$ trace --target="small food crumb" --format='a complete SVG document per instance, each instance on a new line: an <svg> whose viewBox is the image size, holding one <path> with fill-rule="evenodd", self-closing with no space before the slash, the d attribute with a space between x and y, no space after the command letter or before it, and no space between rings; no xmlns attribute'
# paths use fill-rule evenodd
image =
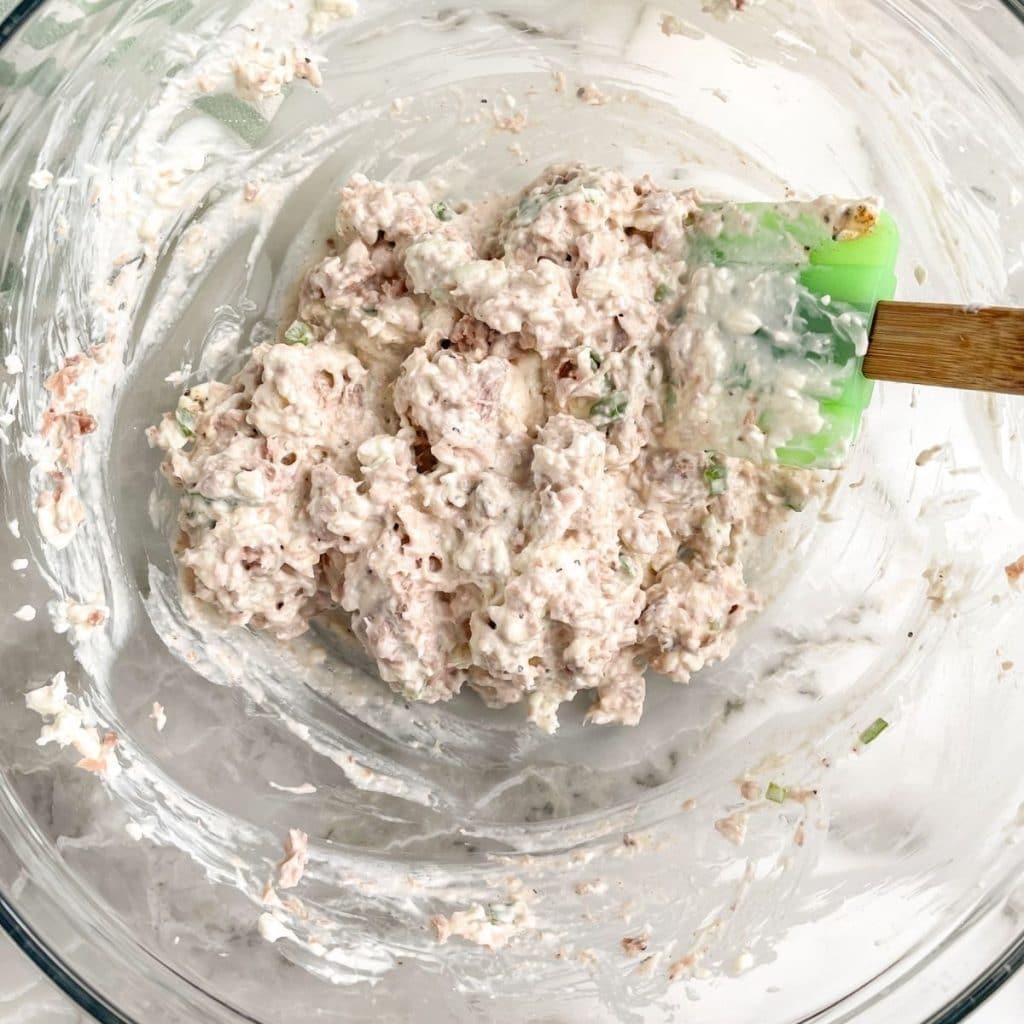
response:
<svg viewBox="0 0 1024 1024"><path fill-rule="evenodd" d="M926 281L928 276L927 271L922 265L916 265L914 271L914 275L916 280L919 285L923 285Z"/></svg>
<svg viewBox="0 0 1024 1024"><path fill-rule="evenodd" d="M761 794L761 789L757 782L753 780L748 779L741 781L740 788L740 792L744 799L751 801L758 799Z"/></svg>
<svg viewBox="0 0 1024 1024"><path fill-rule="evenodd" d="M660 27L662 34L669 37L674 36L687 36L692 37L701 35L698 31L687 26L678 16L666 13L662 17L660 23Z"/></svg>
<svg viewBox="0 0 1024 1024"><path fill-rule="evenodd" d="M649 936L645 934L635 936L630 936L624 937L621 941L622 948L627 955L634 956L638 956L647 950L649 942Z"/></svg>
<svg viewBox="0 0 1024 1024"><path fill-rule="evenodd" d="M114 756L114 752L119 742L119 738L115 732L107 732L101 742L99 752L94 755L88 754L77 763L77 768L97 774L109 776L115 774L117 762Z"/></svg>
<svg viewBox="0 0 1024 1024"><path fill-rule="evenodd" d="M690 811L694 810L697 806L697 802L695 798L689 798L683 803L682 808L685 811Z"/></svg>
<svg viewBox="0 0 1024 1024"><path fill-rule="evenodd" d="M1015 663L1012 661L1003 661L1000 666L1003 672L1008 672L1013 668Z"/></svg>
<svg viewBox="0 0 1024 1024"><path fill-rule="evenodd" d="M698 960L697 955L692 952L680 958L671 964L668 972L670 981L676 981L684 977L692 975L697 964Z"/></svg>
<svg viewBox="0 0 1024 1024"><path fill-rule="evenodd" d="M26 604L17 609L13 614L15 618L25 622L32 622L36 617L36 610L33 606Z"/></svg>
<svg viewBox="0 0 1024 1024"><path fill-rule="evenodd" d="M17 518L7 521L7 526L9 531L16 539L20 539L21 535L19 522Z"/></svg>
<svg viewBox="0 0 1024 1024"><path fill-rule="evenodd" d="M82 642L95 630L104 624L109 616L109 608L102 603L102 595L97 595L88 602L80 602L72 600L50 601L47 606L52 618L54 631L59 635L67 633L74 644Z"/></svg>
<svg viewBox="0 0 1024 1024"><path fill-rule="evenodd" d="M31 189L42 191L49 187L52 183L54 179L54 175L48 170L44 168L40 168L33 172L28 179L28 185Z"/></svg>
<svg viewBox="0 0 1024 1024"><path fill-rule="evenodd" d="M25 571L29 566L29 561L24 558L13 559L11 563L11 570L18 572Z"/></svg>
<svg viewBox="0 0 1024 1024"><path fill-rule="evenodd" d="M939 566L931 566L921 575L928 582L927 599L937 606L943 605L947 598L946 573L949 567ZM1024 564L1024 557L1020 560Z"/></svg>
<svg viewBox="0 0 1024 1024"><path fill-rule="evenodd" d="M1005 573L1008 581L1012 586L1017 587L1022 575L1024 575L1024 555L1019 558L1005 567Z"/></svg>
<svg viewBox="0 0 1024 1024"><path fill-rule="evenodd" d="M591 82L578 88L576 96L584 103L590 105L603 105L609 103L609 98L596 84Z"/></svg>
<svg viewBox="0 0 1024 1024"><path fill-rule="evenodd" d="M728 841L736 846L741 846L745 840L747 828L748 816L746 812L736 812L715 822L715 829Z"/></svg>
<svg viewBox="0 0 1024 1024"><path fill-rule="evenodd" d="M934 459L938 455L945 450L946 446L944 443L927 448L920 452L915 460L915 466L922 467Z"/></svg>
<svg viewBox="0 0 1024 1024"><path fill-rule="evenodd" d="M783 787L779 786L778 790L784 801L786 800L806 804L818 798L818 791L816 788L794 787Z"/></svg>
<svg viewBox="0 0 1024 1024"><path fill-rule="evenodd" d="M502 948L522 931L533 927L535 922L529 907L519 898L511 902L490 904L486 908L478 904L464 911L457 911L449 916L436 915L430 919L438 943L443 945L452 937L459 937L471 943L493 949Z"/></svg>
<svg viewBox="0 0 1024 1024"><path fill-rule="evenodd" d="M600 879L580 882L576 885L574 890L577 895L582 896L601 894L607 891L607 883Z"/></svg>
<svg viewBox="0 0 1024 1024"><path fill-rule="evenodd" d="M308 861L308 836L304 831L290 828L284 846L284 857L278 866L278 883L281 889L289 889L297 886L304 874Z"/></svg>
<svg viewBox="0 0 1024 1024"><path fill-rule="evenodd" d="M295 79L307 79L315 89L323 84L322 76L316 59L298 47L276 47L273 42L254 35L249 41L244 52L231 62L238 97L256 104L278 96Z"/></svg>
<svg viewBox="0 0 1024 1024"><path fill-rule="evenodd" d="M861 202L848 205L838 212L833 223L833 238L838 241L849 241L863 236L873 229L878 220L879 210L869 202Z"/></svg>
<svg viewBox="0 0 1024 1024"><path fill-rule="evenodd" d="M167 718L164 707L159 702L154 702L152 706L152 710L149 718L154 721L157 732L162 732L167 723Z"/></svg>
<svg viewBox="0 0 1024 1024"><path fill-rule="evenodd" d="M499 131L505 131L514 134L519 134L523 132L527 125L527 114L523 111L518 111L508 114L503 114L496 110L494 110L493 115L495 126Z"/></svg>
<svg viewBox="0 0 1024 1024"><path fill-rule="evenodd" d="M22 359L15 353L10 353L4 357L4 366L7 373L13 376L19 374L23 371L24 367Z"/></svg>

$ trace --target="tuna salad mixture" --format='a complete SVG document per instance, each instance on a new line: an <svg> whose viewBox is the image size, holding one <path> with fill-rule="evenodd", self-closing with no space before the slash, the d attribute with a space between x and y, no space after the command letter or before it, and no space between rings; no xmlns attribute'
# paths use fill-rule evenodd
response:
<svg viewBox="0 0 1024 1024"><path fill-rule="evenodd" d="M762 326L744 302L744 281L726 280L688 257L722 225L703 212L698 194L579 165L557 165L516 196L457 203L422 184L388 185L355 175L343 190L328 254L301 281L297 309L273 344L259 344L234 379L191 387L149 437L167 452L162 471L181 492L177 552L184 592L235 624L252 626L284 639L300 635L319 612L342 611L386 682L408 699L441 702L468 686L494 707L527 701L531 720L554 732L559 705L583 689L593 692L589 721L634 724L641 718L648 669L679 682L730 652L737 628L758 604L743 574L748 543L802 505L816 478L812 473L678 448L664 427L701 387L694 344L702 338L747 336Z"/></svg>

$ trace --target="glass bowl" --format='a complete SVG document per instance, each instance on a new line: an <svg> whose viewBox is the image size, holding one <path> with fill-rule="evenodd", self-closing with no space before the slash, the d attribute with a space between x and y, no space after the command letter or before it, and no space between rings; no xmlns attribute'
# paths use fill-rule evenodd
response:
<svg viewBox="0 0 1024 1024"><path fill-rule="evenodd" d="M517 710L490 711L469 694L446 706L408 705L385 688L329 616L291 644L185 617L179 603L170 542L173 507L143 433L190 383L230 372L276 326L302 268L320 249L339 187L354 171L389 180L440 177L454 196L518 188L555 160L580 159L735 198L882 194L902 226L901 298L1023 305L1024 9L1016 0L755 0L438 2L297 3L224 0L0 1L0 300L2 304L3 676L0 691L0 921L24 950L86 1010L108 1021L397 1020L791 1022L958 1021L1010 976L1024 957L1020 895L1024 790L1017 753L1024 724L1020 600L1009 572L1024 544L1019 402L893 385L879 388L853 459L788 527L767 537L752 565L766 608L745 628L734 656L682 687L653 679L638 728L583 727L580 709L569 709L555 738L538 733ZM257 101L239 97L232 62L280 58L308 55L323 81L272 81ZM294 890L269 893L289 829L309 834L309 866ZM432 920L461 913L492 927L492 949L457 936L442 944Z"/></svg>

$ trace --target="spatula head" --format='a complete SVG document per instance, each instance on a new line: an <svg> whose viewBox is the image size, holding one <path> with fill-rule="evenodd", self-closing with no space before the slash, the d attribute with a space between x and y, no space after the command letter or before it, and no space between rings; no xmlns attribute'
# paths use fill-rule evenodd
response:
<svg viewBox="0 0 1024 1024"><path fill-rule="evenodd" d="M697 296L679 327L670 361L670 374L693 385L684 385L669 425L681 445L795 466L835 468L845 459L872 394L872 385L861 372L875 306L895 294L899 234L894 220L871 200L847 202L825 197L812 203L707 205L690 235L691 293Z"/></svg>

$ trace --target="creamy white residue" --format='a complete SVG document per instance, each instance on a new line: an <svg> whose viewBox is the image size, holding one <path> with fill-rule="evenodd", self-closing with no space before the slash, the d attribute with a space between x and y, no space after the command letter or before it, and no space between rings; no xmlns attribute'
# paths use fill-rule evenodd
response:
<svg viewBox="0 0 1024 1024"><path fill-rule="evenodd" d="M58 672L47 685L29 691L25 696L26 707L46 719L37 742L40 746L55 743L62 749L71 745L81 757L77 767L111 778L121 770L115 752L118 742L117 736L110 732L100 736L95 715L68 691L66 673Z"/></svg>

